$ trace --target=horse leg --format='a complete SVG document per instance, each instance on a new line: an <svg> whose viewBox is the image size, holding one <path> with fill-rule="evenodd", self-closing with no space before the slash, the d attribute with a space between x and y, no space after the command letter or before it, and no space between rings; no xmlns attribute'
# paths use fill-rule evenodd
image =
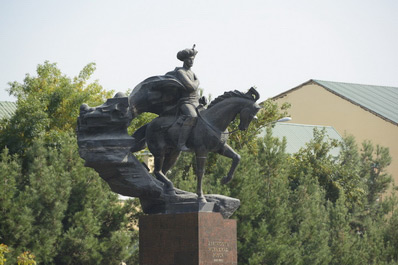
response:
<svg viewBox="0 0 398 265"><path fill-rule="evenodd" d="M197 168L196 166L197 185L197 189L198 201L201 202L207 202L203 194L202 185L202 179L204 175L205 168L205 164L207 157L206 155L196 153L196 160Z"/></svg>
<svg viewBox="0 0 398 265"><path fill-rule="evenodd" d="M162 169L164 161L164 155L157 155L159 156L155 156L155 164L154 173L158 180L159 180L164 183L164 189L165 193L171 195L175 195L175 192L173 184L165 175L162 171Z"/></svg>
<svg viewBox="0 0 398 265"><path fill-rule="evenodd" d="M181 152L177 149L175 149L166 155L163 163L162 170L163 174L166 175L168 171L172 168L178 159Z"/></svg>
<svg viewBox="0 0 398 265"><path fill-rule="evenodd" d="M225 144L218 152L220 154L227 157L232 159L232 163L229 171L228 174L221 179L221 183L224 184L225 184L231 181L233 177L235 170L240 161L241 158L240 155L235 152L229 145Z"/></svg>

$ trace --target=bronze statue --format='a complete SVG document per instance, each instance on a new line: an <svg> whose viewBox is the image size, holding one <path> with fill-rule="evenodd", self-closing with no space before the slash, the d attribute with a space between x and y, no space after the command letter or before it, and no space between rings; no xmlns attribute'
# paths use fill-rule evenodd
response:
<svg viewBox="0 0 398 265"><path fill-rule="evenodd" d="M181 97L179 101L181 114L186 116L181 128L178 141L178 148L182 151L186 151L190 150L186 146L186 142L191 131L193 126L195 125L197 116L196 112L196 108L198 105L198 95L197 91L199 87L199 81L197 77L191 69L193 65L195 57L197 53L194 45L192 49L186 49L178 52L177 57L179 60L184 62L182 67L178 67L172 72L167 73L166 75L175 75L178 80L183 84L185 89L182 92Z"/></svg>
<svg viewBox="0 0 398 265"><path fill-rule="evenodd" d="M259 98L258 92L252 87L246 94L235 90L227 92L213 100L206 109L204 100L199 100L198 91L199 81L196 75L191 70L197 52L195 46L191 49L186 49L178 52L177 58L184 62L182 67L178 67L162 76L155 76L148 78L136 86L128 98L120 94L109 100L103 105L96 108L90 108L86 105L82 105L78 125L78 139L80 155L86 160L86 165L95 168L115 192L128 196L139 197L144 211L148 213L173 212L180 210L174 206L180 203L198 203L202 205L206 205L207 200L215 205L213 211L218 211L225 217L229 217L239 205L239 200L219 195L204 195L202 189L202 180L204 173L206 159L209 152L215 152L232 159L232 163L227 175L221 179L223 184L228 183L233 177L236 168L240 160L240 156L226 143L229 134L227 130L228 126L235 118L239 114L240 119L239 130L246 130L260 108L256 102ZM194 152L196 156L197 166L197 195L177 189L166 175L178 159L181 151ZM154 173L156 179L151 176L132 154L145 148L146 145L155 158L155 168ZM127 127L131 120L143 112L151 112L160 115L136 131L132 137L127 135Z"/></svg>
<svg viewBox="0 0 398 265"><path fill-rule="evenodd" d="M236 167L240 161L240 157L226 142L228 136L227 127L238 114L240 114L240 119L239 130L246 130L249 124L260 108L255 102L258 98L258 94L253 88L246 94L236 91L226 93L218 98L210 104L208 108L198 113L199 118L197 123L187 141L187 145L191 151L195 153L197 164L197 190L198 200L202 202L206 201L203 195L202 188L202 179L204 174L205 162L209 152L214 152L232 159L232 164L227 176L223 178L223 184L228 183L232 178ZM160 116L148 124L145 135L148 147L155 159L155 168L154 173L158 179L165 183L166 193L173 193L174 189L173 185L166 175L168 171L175 163L180 153L179 144L179 132L184 123L181 126L175 116Z"/></svg>

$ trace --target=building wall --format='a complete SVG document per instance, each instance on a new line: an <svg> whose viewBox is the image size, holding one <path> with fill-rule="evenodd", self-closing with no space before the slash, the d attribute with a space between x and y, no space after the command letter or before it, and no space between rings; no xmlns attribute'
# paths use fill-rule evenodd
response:
<svg viewBox="0 0 398 265"><path fill-rule="evenodd" d="M309 83L284 95L280 95L274 99L280 104L288 101L291 105L289 112L292 118L292 122L297 123L317 125L332 126L342 135L354 135L359 146L365 140L371 140L374 144L378 144L384 147L389 147L392 162L387 171L392 174L396 184L398 185L398 126L393 124L350 102L336 95L315 83Z"/></svg>
<svg viewBox="0 0 398 265"><path fill-rule="evenodd" d="M154 169L154 157L150 154L146 154L142 156L143 161L148 167L150 171L148 172L153 173Z"/></svg>

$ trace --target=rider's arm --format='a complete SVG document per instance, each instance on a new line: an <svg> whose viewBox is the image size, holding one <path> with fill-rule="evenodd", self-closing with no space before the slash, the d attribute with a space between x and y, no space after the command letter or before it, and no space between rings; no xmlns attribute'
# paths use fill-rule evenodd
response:
<svg viewBox="0 0 398 265"><path fill-rule="evenodd" d="M185 70L178 70L177 73L177 78L179 79L189 92L192 92L197 90L199 86L199 81L194 73L194 80L191 80Z"/></svg>

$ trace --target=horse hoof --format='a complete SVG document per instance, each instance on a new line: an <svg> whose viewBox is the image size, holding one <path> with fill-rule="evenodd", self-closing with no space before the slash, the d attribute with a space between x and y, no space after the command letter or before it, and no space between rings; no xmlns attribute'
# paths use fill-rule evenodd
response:
<svg viewBox="0 0 398 265"><path fill-rule="evenodd" d="M191 150L185 145L181 146L179 146L179 150L183 152L188 152Z"/></svg>
<svg viewBox="0 0 398 265"><path fill-rule="evenodd" d="M206 203L207 201L205 197L203 196L199 196L198 198L198 202L201 203Z"/></svg>
<svg viewBox="0 0 398 265"><path fill-rule="evenodd" d="M165 189L164 192L164 193L168 195L172 195L175 196L176 194L175 190L173 189L175 188L167 188L169 189Z"/></svg>

